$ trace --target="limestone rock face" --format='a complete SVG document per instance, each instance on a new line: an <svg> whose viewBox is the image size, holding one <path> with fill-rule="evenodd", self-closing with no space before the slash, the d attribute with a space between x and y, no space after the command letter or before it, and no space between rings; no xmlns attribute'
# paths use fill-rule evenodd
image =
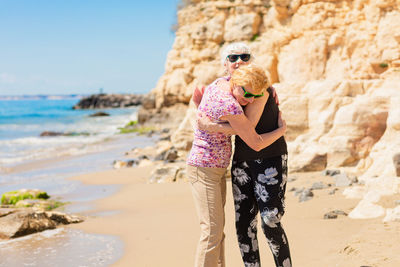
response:
<svg viewBox="0 0 400 267"><path fill-rule="evenodd" d="M316 34L313 34L294 39L287 45L282 47L278 60L278 69L279 81L283 83L303 82L304 83L311 80L317 80L323 78L324 71L327 59L327 42L326 37Z"/></svg>
<svg viewBox="0 0 400 267"><path fill-rule="evenodd" d="M398 171L393 157L400 152L400 24L400 0L343 0L339 1L297 0L220 0L216 1L196 0L178 10L178 25L174 44L166 59L165 72L151 93L154 97L157 112L178 103L189 104L193 89L198 86L206 85L224 73L220 60L220 53L230 42L241 41L248 43L255 56L255 62L265 69L279 96L280 106L288 126L286 139L289 145L289 167L293 170L318 170L325 167L346 167L362 174L361 179L376 176L396 177ZM193 121L196 115L191 105L180 127L171 137L180 150L190 150Z"/></svg>
<svg viewBox="0 0 400 267"><path fill-rule="evenodd" d="M247 40L251 39L254 35L258 33L259 26L261 20L259 15L255 13L247 13L245 14L239 14L234 16L230 16L226 21L225 25L225 29L224 40L229 42Z"/></svg>

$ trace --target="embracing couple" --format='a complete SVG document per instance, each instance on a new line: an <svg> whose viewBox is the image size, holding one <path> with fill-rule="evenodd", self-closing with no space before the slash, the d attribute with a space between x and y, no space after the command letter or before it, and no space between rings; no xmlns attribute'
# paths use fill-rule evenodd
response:
<svg viewBox="0 0 400 267"><path fill-rule="evenodd" d="M227 76L219 78L205 88L204 92L197 88L193 95L193 100L198 107L197 116L197 126L194 133L193 145L187 160L187 171L200 223L201 233L196 254L195 267L225 266L224 251L224 230L225 218L224 209L226 197L226 183L225 174L230 162L232 151L230 135L236 135L235 146L231 168L232 188L235 210L237 238L244 266L261 267L257 236L257 214L260 213L262 228L274 258L276 266L285 267L292 267L288 242L280 221L284 213L284 200L287 176L287 147L283 136L286 130L286 123L282 118L272 88L263 69L251 63L254 57L246 43L234 43L227 46L222 52L221 61L227 72Z"/></svg>

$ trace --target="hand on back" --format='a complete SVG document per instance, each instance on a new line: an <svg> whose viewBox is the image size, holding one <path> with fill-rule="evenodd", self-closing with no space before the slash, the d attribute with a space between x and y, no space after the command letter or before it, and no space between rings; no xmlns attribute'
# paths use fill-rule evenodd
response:
<svg viewBox="0 0 400 267"><path fill-rule="evenodd" d="M279 101L278 96L274 87L270 86L273 98L275 99L275 103L278 105L280 104Z"/></svg>
<svg viewBox="0 0 400 267"><path fill-rule="evenodd" d="M197 87L195 88L193 93L192 98L193 101L196 106L197 107L198 107L200 103L204 93L205 87L205 86L200 87L202 88Z"/></svg>
<svg viewBox="0 0 400 267"><path fill-rule="evenodd" d="M209 128L212 122L209 118L209 117L204 114L200 112L197 113L196 124L196 128L202 130L210 130Z"/></svg>

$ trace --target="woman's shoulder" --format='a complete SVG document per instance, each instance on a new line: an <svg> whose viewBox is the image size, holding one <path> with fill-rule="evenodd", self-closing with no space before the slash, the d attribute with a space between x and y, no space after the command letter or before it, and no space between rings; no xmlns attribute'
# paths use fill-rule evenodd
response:
<svg viewBox="0 0 400 267"><path fill-rule="evenodd" d="M229 92L231 92L230 85L229 81L223 78L219 79L215 82L216 89L217 88L223 91L231 93Z"/></svg>

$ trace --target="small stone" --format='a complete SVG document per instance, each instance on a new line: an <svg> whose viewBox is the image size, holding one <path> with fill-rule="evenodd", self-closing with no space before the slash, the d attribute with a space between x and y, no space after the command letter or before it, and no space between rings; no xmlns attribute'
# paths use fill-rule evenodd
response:
<svg viewBox="0 0 400 267"><path fill-rule="evenodd" d="M174 166L170 167L166 166L162 166L154 170L151 175L150 178L149 182L152 183L174 182L178 179L177 178L178 173L181 169L181 168Z"/></svg>
<svg viewBox="0 0 400 267"><path fill-rule="evenodd" d="M290 182L296 181L298 179L294 177L289 177L287 181Z"/></svg>
<svg viewBox="0 0 400 267"><path fill-rule="evenodd" d="M305 189L304 187L302 188L300 188L296 189L294 196L295 195L296 196L302 193Z"/></svg>
<svg viewBox="0 0 400 267"><path fill-rule="evenodd" d="M159 137L159 141L171 141L171 135L169 134L163 134Z"/></svg>
<svg viewBox="0 0 400 267"><path fill-rule="evenodd" d="M131 167L136 164L139 163L135 160L122 161L120 160L116 160L113 162L113 166L116 170L117 169L128 167Z"/></svg>
<svg viewBox="0 0 400 267"><path fill-rule="evenodd" d="M322 175L329 176L333 176L337 175L341 173L340 170L329 170L327 169L323 171L322 174Z"/></svg>
<svg viewBox="0 0 400 267"><path fill-rule="evenodd" d="M148 159L150 158L146 155L140 155L138 158L139 161L146 159Z"/></svg>
<svg viewBox="0 0 400 267"><path fill-rule="evenodd" d="M310 200L314 195L311 189L304 189L306 190L302 191L299 197L299 202L304 202Z"/></svg>
<svg viewBox="0 0 400 267"><path fill-rule="evenodd" d="M146 135L148 137L152 137L155 132L154 130L150 130Z"/></svg>
<svg viewBox="0 0 400 267"><path fill-rule="evenodd" d="M134 160L128 160L127 163L127 167L131 167L136 164L138 163Z"/></svg>
<svg viewBox="0 0 400 267"><path fill-rule="evenodd" d="M186 173L186 169L179 169L177 174L176 175L176 181L183 180L181 181L186 181L187 179L186 180L187 175Z"/></svg>
<svg viewBox="0 0 400 267"><path fill-rule="evenodd" d="M351 181L348 177L346 173L342 173L338 174L333 176L333 177L335 180L335 185L338 187L342 187L349 186L351 185Z"/></svg>
<svg viewBox="0 0 400 267"><path fill-rule="evenodd" d="M395 203L395 205L400 205L400 200L396 200Z"/></svg>
<svg viewBox="0 0 400 267"><path fill-rule="evenodd" d="M351 179L351 183L353 184L357 184L359 181L358 182L358 177L357 176L353 176Z"/></svg>
<svg viewBox="0 0 400 267"><path fill-rule="evenodd" d="M168 150L165 155L164 160L168 161L169 162L174 162L178 157L178 152L176 148L174 147L170 147L172 148Z"/></svg>
<svg viewBox="0 0 400 267"><path fill-rule="evenodd" d="M178 152L176 148L172 146L172 147L167 150L166 150L159 154L155 157L155 160L163 160L169 162L174 162L178 157Z"/></svg>
<svg viewBox="0 0 400 267"><path fill-rule="evenodd" d="M105 112L97 112L95 113L94 113L88 116L93 117L100 117L105 116L109 116L111 115Z"/></svg>
<svg viewBox="0 0 400 267"><path fill-rule="evenodd" d="M339 216L336 214L332 213L328 213L324 215L324 219L335 219Z"/></svg>
<svg viewBox="0 0 400 267"><path fill-rule="evenodd" d="M324 215L324 219L336 219L338 216L339 215L347 216L347 213L343 212L345 211L339 210L334 210L329 212Z"/></svg>
<svg viewBox="0 0 400 267"><path fill-rule="evenodd" d="M339 189L336 188L334 188L327 193L330 195L336 194L334 193Z"/></svg>
<svg viewBox="0 0 400 267"><path fill-rule="evenodd" d="M113 166L115 169L119 169L125 167L126 167L127 163L126 165L126 162L118 160L116 160L113 162Z"/></svg>
<svg viewBox="0 0 400 267"><path fill-rule="evenodd" d="M320 190L328 187L325 183L321 182L317 182L313 183L313 184L311 189L314 190Z"/></svg>
<svg viewBox="0 0 400 267"><path fill-rule="evenodd" d="M292 192L296 190L296 187L293 187L291 188L287 191Z"/></svg>

